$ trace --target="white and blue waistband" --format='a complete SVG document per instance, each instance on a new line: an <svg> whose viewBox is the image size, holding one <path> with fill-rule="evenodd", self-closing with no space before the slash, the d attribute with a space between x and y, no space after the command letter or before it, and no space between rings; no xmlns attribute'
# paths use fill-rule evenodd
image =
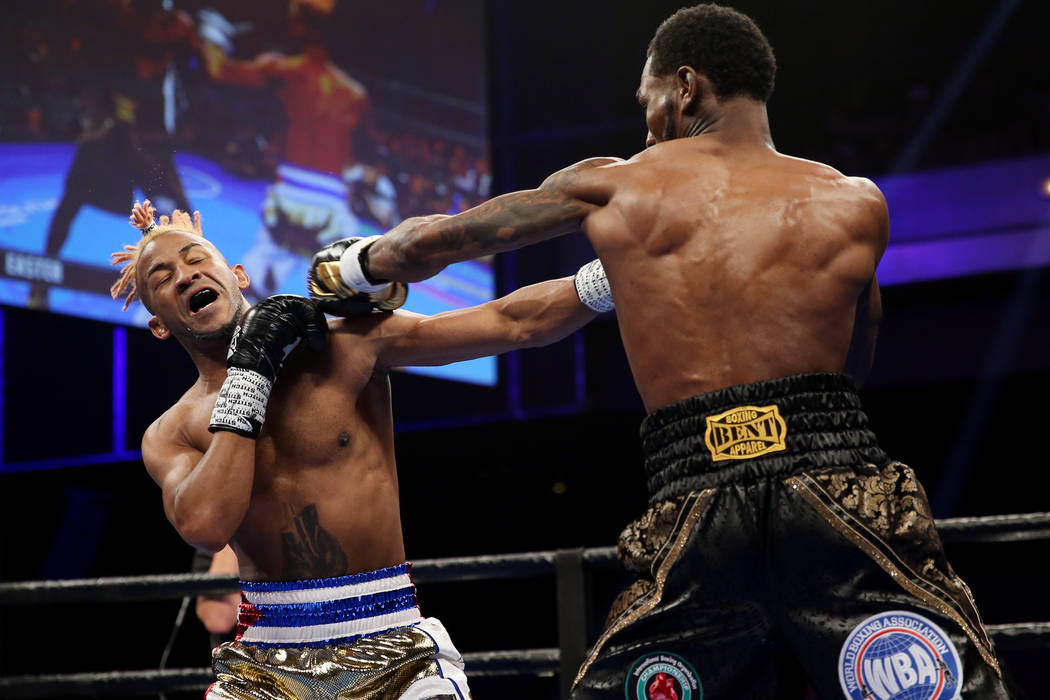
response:
<svg viewBox="0 0 1050 700"><path fill-rule="evenodd" d="M410 565L406 563L374 571L333 578L274 582L241 582L243 596L238 617L238 642L265 647L318 646L342 643L395 628L415 624L422 621L409 571Z"/></svg>

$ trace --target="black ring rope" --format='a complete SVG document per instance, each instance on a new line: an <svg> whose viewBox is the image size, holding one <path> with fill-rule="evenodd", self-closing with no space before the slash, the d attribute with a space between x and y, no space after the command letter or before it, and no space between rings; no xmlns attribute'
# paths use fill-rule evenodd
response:
<svg viewBox="0 0 1050 700"><path fill-rule="evenodd" d="M240 590L236 576L199 573L183 573L141 576L0 583L0 606L84 602L118 602L171 599L183 596L233 592ZM412 577L417 584L539 577L554 574L556 551L416 560L412 566ZM935 521L944 542L1012 542L1050 538L1050 513L1022 514L943 519ZM602 568L617 568L616 549L612 547L583 549L583 559L586 564Z"/></svg>
<svg viewBox="0 0 1050 700"><path fill-rule="evenodd" d="M946 542L1011 542L1050 539L1050 513L1036 513L952 518L935 521L942 540Z"/></svg>
<svg viewBox="0 0 1050 700"><path fill-rule="evenodd" d="M203 690L216 679L209 667L179 669L33 675L0 677L0 698L77 697L112 697L170 692ZM559 668L559 650L555 648L467 653L463 654L467 672L472 677L521 676L550 677L557 675ZM1050 622L987 625L986 629L999 648L1050 648Z"/></svg>
<svg viewBox="0 0 1050 700"><path fill-rule="evenodd" d="M188 573L129 577L0 583L0 605L88 602L119 602L168 599L202 594L232 592L240 589L236 576ZM201 690L215 680L210 668L200 668L33 675L0 677L0 698L54 697L58 696L107 697ZM415 583L459 582L472 580L540 577L555 574L557 551L420 560L413 563L412 572ZM1023 514L946 519L935 521L944 542L1009 542L1050 538L1050 513ZM559 673L560 652L557 648L467 653L463 657L472 676L553 676ZM1029 622L985 626L999 648L1050 648L1050 622ZM591 567L617 568L615 547L581 549L582 561Z"/></svg>
<svg viewBox="0 0 1050 700"><path fill-rule="evenodd" d="M29 698L71 696L88 697L108 697L202 690L216 680L210 667L176 669L48 674L0 677L0 698ZM520 676L551 677L558 673L559 652L557 648L467 653L463 654L465 665L472 677Z"/></svg>

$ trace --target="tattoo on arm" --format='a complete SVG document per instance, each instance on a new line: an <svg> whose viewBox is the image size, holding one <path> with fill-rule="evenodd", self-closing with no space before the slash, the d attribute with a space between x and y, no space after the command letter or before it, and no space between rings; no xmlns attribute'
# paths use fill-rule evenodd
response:
<svg viewBox="0 0 1050 700"><path fill-rule="evenodd" d="M572 167L551 176L537 189L514 192L496 197L464 212L451 216L413 217L404 221L369 248L369 270L375 277L406 282L420 281L434 275L450 264L490 254L508 251L578 230L588 215L606 204L611 194L608 186L585 182L580 172L612 160L600 159L594 163Z"/></svg>
<svg viewBox="0 0 1050 700"><path fill-rule="evenodd" d="M497 197L473 209L440 222L440 248L446 251L470 252L473 256L507 250L560 233L566 232L577 226L591 209L591 206L556 189L539 188Z"/></svg>
<svg viewBox="0 0 1050 700"><path fill-rule="evenodd" d="M310 504L294 517L292 523L293 531L281 533L283 556L282 576L287 579L323 578L344 575L347 570L348 560L337 540L320 525L316 504Z"/></svg>

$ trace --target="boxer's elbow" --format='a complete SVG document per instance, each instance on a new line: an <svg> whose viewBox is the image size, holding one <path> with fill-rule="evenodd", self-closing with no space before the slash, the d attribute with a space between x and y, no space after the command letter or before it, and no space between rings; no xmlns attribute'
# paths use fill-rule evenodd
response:
<svg viewBox="0 0 1050 700"><path fill-rule="evenodd" d="M507 333L511 338L515 347L526 348L546 346L562 339L581 326L583 322L573 317L561 314L549 309L544 313L516 318L507 322Z"/></svg>
<svg viewBox="0 0 1050 700"><path fill-rule="evenodd" d="M220 510L205 507L187 508L176 508L175 516L173 524L180 535L186 542L197 548L214 554L223 549L229 542L237 527L231 524Z"/></svg>
<svg viewBox="0 0 1050 700"><path fill-rule="evenodd" d="M207 552L214 554L221 550L227 545L232 534L224 535L215 529L205 526L187 526L182 527L176 526L182 538L190 545Z"/></svg>
<svg viewBox="0 0 1050 700"><path fill-rule="evenodd" d="M519 320L515 322L508 328L507 333L508 338L511 345L516 348L526 348L539 347L545 345L551 341L546 338L542 328L531 322Z"/></svg>
<svg viewBox="0 0 1050 700"><path fill-rule="evenodd" d="M505 334L512 339L515 347L536 347L548 345L563 339L595 317L596 313L580 303L571 277L550 281L522 289L498 301L501 322L505 328Z"/></svg>
<svg viewBox="0 0 1050 700"><path fill-rule="evenodd" d="M543 301L525 297L521 289L511 295L489 302L485 306L491 310L486 324L495 329L502 343L512 348L526 348L544 344L544 337L546 330L545 313L548 307Z"/></svg>
<svg viewBox="0 0 1050 700"><path fill-rule="evenodd" d="M562 319L559 323L552 325L545 323L521 330L521 347L540 347L552 344L564 339L583 326L589 320L596 315L592 312L584 317L580 316Z"/></svg>

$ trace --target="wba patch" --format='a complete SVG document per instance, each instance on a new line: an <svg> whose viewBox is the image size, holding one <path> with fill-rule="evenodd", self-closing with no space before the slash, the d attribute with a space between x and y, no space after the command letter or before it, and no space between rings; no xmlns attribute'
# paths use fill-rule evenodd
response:
<svg viewBox="0 0 1050 700"><path fill-rule="evenodd" d="M948 635L932 621L916 613L907 611L888 611L870 617L857 625L844 642L838 661L838 673L842 689L849 700L953 700L958 697L963 683L963 671L959 655Z"/></svg>
<svg viewBox="0 0 1050 700"><path fill-rule="evenodd" d="M703 690L697 674L690 664L678 655L667 652L656 652L646 655L635 661L627 675L625 683L625 696L627 700L703 700Z"/></svg>

